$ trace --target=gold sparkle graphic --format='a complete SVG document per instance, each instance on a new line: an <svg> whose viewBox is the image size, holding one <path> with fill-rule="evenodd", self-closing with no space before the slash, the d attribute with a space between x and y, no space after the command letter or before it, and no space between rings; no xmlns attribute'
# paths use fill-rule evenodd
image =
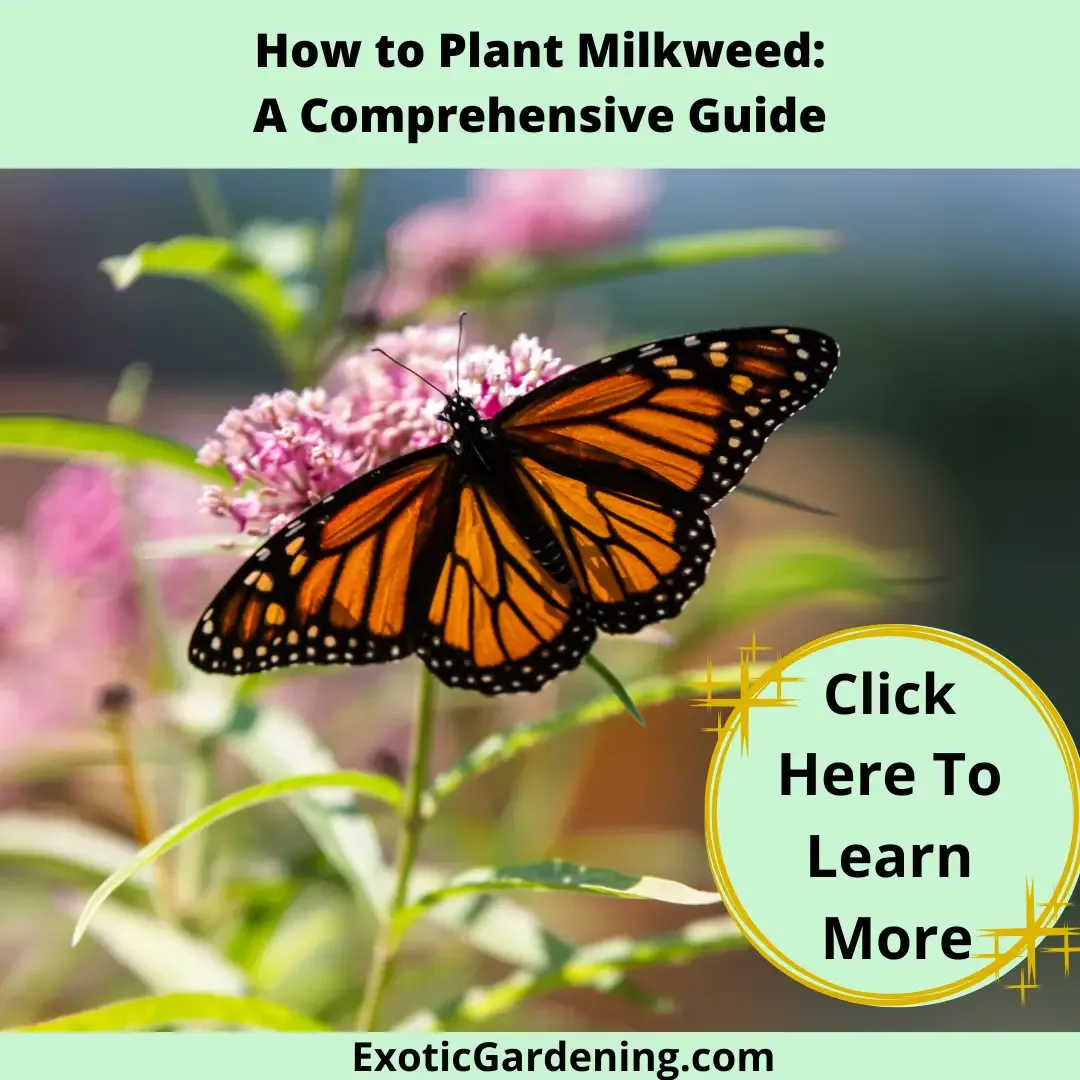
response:
<svg viewBox="0 0 1080 1080"><path fill-rule="evenodd" d="M767 672L755 678L751 678L751 669L759 666L757 662L759 653L772 653L774 661L781 659L772 647L757 644L756 633L751 633L751 643L740 647L740 679L737 697L716 697L712 691L720 689L713 684L711 660L706 666L706 682L690 684L696 688L705 690L705 697L693 699L691 704L695 707L717 710L717 726L702 729L707 732L715 732L719 741L726 723L720 709L729 708L741 712L740 749L744 757L749 751L750 723L751 710L755 708L793 706L798 699L783 697L783 684L804 681L778 672L768 679ZM766 696L765 691L775 687L775 696Z"/></svg>
<svg viewBox="0 0 1080 1080"><path fill-rule="evenodd" d="M1017 983L1006 984L1006 988L1019 991L1021 1005L1025 1004L1028 992L1039 988L1037 977L1037 953L1061 955L1065 976L1070 975L1070 956L1080 954L1080 929L1066 925L1044 929L1040 926L1037 911L1043 916L1052 909L1056 920L1059 910L1068 907L1068 903L1036 903L1034 881L1027 879L1025 889L1025 917L1023 926L985 929L980 931L980 936L991 939L993 952L975 954L976 958L993 960L998 976L1005 962L1002 947L1004 941L1006 953L1018 944L1022 946L1025 957ZM1039 938L1061 944L1038 946Z"/></svg>

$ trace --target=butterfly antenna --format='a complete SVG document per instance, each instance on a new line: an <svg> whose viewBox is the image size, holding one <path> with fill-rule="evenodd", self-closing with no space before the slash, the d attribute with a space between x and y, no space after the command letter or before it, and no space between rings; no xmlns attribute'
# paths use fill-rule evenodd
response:
<svg viewBox="0 0 1080 1080"><path fill-rule="evenodd" d="M463 311L459 315L459 333L456 356L455 367L455 388L456 392L460 392L460 361L461 357L464 327L467 312Z"/></svg>
<svg viewBox="0 0 1080 1080"><path fill-rule="evenodd" d="M399 367L420 379L447 400L449 400L449 396L444 391L429 380L420 374L399 361L380 348L374 346L371 351L382 355Z"/></svg>

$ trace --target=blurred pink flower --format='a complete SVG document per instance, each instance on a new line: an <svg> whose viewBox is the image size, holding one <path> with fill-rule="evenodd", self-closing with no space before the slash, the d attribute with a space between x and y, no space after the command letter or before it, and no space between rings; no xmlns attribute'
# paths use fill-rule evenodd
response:
<svg viewBox="0 0 1080 1080"><path fill-rule="evenodd" d="M502 170L476 173L473 178L473 202L485 232L484 249L489 254L542 257L567 255L577 251L605 247L628 240L640 227L658 192L655 174L625 170Z"/></svg>
<svg viewBox="0 0 1080 1080"><path fill-rule="evenodd" d="M98 606L99 631L115 645L135 645L140 635L139 605L132 554L120 495L112 471L91 465L69 464L56 470L31 502L25 531L44 569L60 580L75 584L81 596ZM144 470L130 475L132 497L141 541L173 540L208 532L192 505L198 482L163 470ZM208 590L221 571L220 559L184 558L156 559L151 562L167 613L178 618L195 616L209 597Z"/></svg>
<svg viewBox="0 0 1080 1080"><path fill-rule="evenodd" d="M476 225L474 208L468 201L459 200L427 204L401 219L388 230L386 241L390 271L379 295L380 314L387 318L386 312L401 314L414 309L431 298L455 289L468 277L483 254L480 246L481 234Z"/></svg>
<svg viewBox="0 0 1080 1080"><path fill-rule="evenodd" d="M383 320L402 316L433 298L459 288L484 264L512 258L555 258L628 240L640 227L659 190L655 173L625 170L500 170L474 173L468 198L426 204L397 222L387 233L387 272L378 294L377 313Z"/></svg>
<svg viewBox="0 0 1080 1080"><path fill-rule="evenodd" d="M350 479L404 453L435 444L447 438L447 429L436 418L444 399L421 380L370 350L379 347L447 393L454 387L458 331L456 326L435 328L415 327L377 336L362 353L343 359L328 375L325 387L301 392L287 391L257 397L247 409L232 409L198 456L204 464L226 464L237 485L232 492L216 486L205 488L200 507L218 517L231 517L243 531L259 536L274 531ZM506 351L480 344L464 349L460 364L460 389L487 419L514 400L568 368L536 339L521 334Z"/></svg>
<svg viewBox="0 0 1080 1080"><path fill-rule="evenodd" d="M123 676L118 655L101 632L102 606L74 594L68 582L49 573L28 545L15 535L0 536L0 758L8 757L27 743L64 728L93 723L96 717L98 687Z"/></svg>

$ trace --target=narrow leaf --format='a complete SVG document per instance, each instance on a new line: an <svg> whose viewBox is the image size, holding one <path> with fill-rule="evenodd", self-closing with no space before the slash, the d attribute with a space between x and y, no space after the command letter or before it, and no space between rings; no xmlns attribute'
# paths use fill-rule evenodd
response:
<svg viewBox="0 0 1080 1080"><path fill-rule="evenodd" d="M427 917L430 922L454 932L479 952L512 966L533 971L545 971L560 965L574 952L574 947L546 928L534 912L504 896L471 893L451 897L429 911ZM443 886L450 879L447 874L421 864L415 868L411 878L409 900L413 902ZM660 999L625 978L611 989L612 994L638 1005L657 1010L661 1007Z"/></svg>
<svg viewBox="0 0 1080 1080"><path fill-rule="evenodd" d="M248 682L244 700L223 697L220 680L194 679L189 690L173 699L173 720L198 738L221 738L257 777L268 782L296 775L340 770L332 755L301 719L279 708L259 708L251 700L259 685ZM370 818L350 792L299 792L289 803L318 846L361 902L378 912L384 909L394 888L391 873L383 861L379 837ZM473 896L450 899L431 912L430 921L458 935L476 950L511 966L539 970L561 963L572 951L572 947L543 926L536 914L507 897ZM420 863L412 874L412 899L442 886L450 875ZM649 999L649 995L627 981L612 992L634 1000ZM616 699L611 698L613 716L623 709Z"/></svg>
<svg viewBox="0 0 1080 1080"><path fill-rule="evenodd" d="M100 907L90 933L115 959L134 974L155 993L202 992L242 997L249 990L243 973L220 954L209 942L198 939L150 915L113 903ZM60 906L74 917L78 910L78 901L60 900Z"/></svg>
<svg viewBox="0 0 1080 1080"><path fill-rule="evenodd" d="M143 997L119 1002L11 1030L18 1032L108 1032L154 1030L193 1023L203 1026L209 1023L232 1027L288 1032L324 1032L330 1030L315 1020L270 1001L255 998L227 996L205 993L179 993Z"/></svg>
<svg viewBox="0 0 1080 1080"><path fill-rule="evenodd" d="M175 697L172 712L175 722L199 739L222 739L255 775L267 784L303 775L329 774L341 771L333 756L302 719L283 709L256 706L251 699L269 679L265 674L229 685L230 696L223 692L218 679L195 677L188 691ZM297 794L290 802L291 808L358 900L369 909L379 911L389 899L393 883L383 860L379 834L351 791L308 790Z"/></svg>
<svg viewBox="0 0 1080 1080"><path fill-rule="evenodd" d="M293 777L249 787L219 800L187 820L178 824L144 847L136 858L116 871L94 892L78 920L72 943L77 944L89 923L106 899L138 870L195 833L232 814L304 789L342 787L376 798L396 808L401 803L401 787L389 777L352 771Z"/></svg>
<svg viewBox="0 0 1080 1080"><path fill-rule="evenodd" d="M425 1010L414 1014L396 1026L397 1031L441 1031L464 1025L485 1023L513 1008L527 997L571 987L583 987L609 994L613 983L633 968L666 964L684 964L709 954L744 947L747 943L730 917L722 916L689 923L675 934L637 940L624 937L611 938L579 948L561 965L546 971L532 972L520 971L490 986L473 988L438 1010Z"/></svg>
<svg viewBox="0 0 1080 1080"><path fill-rule="evenodd" d="M141 543L138 549L141 557L152 560L164 559L171 560L189 557L201 558L214 555L229 557L238 560L251 554L259 547L263 539L243 535L219 533L189 537L179 537L161 540L147 540Z"/></svg>
<svg viewBox="0 0 1080 1080"><path fill-rule="evenodd" d="M139 430L105 422L89 421L46 415L8 415L0 417L0 452L18 456L59 460L81 459L113 464L119 462L132 465L161 465L191 473L206 481L232 483L229 474L222 468L209 468L196 462L196 449L183 443Z"/></svg>
<svg viewBox="0 0 1080 1080"><path fill-rule="evenodd" d="M542 742L563 732L589 726L621 714L625 706L623 699L614 693L563 711L542 720L488 736L457 762L433 780L424 801L424 813L431 816L442 801L468 781L514 758ZM655 676L632 683L625 690L641 708L699 694L706 678L704 670L672 676ZM737 665L713 668L712 681L714 689L739 686L740 672Z"/></svg>
<svg viewBox="0 0 1080 1080"><path fill-rule="evenodd" d="M105 259L100 266L118 290L127 289L144 275L186 279L210 287L245 310L276 343L287 349L300 327L302 314L293 304L286 289L279 280L231 241L219 237L189 236L175 238L160 244L144 244L128 255Z"/></svg>
<svg viewBox="0 0 1080 1080"><path fill-rule="evenodd" d="M612 690L617 698L639 725L647 726L631 696L617 677L593 654L589 652L584 661L591 667Z"/></svg>
<svg viewBox="0 0 1080 1080"><path fill-rule="evenodd" d="M790 509L818 516L836 516L834 511L816 507L798 500L792 497L763 488L744 483L735 488L735 494L740 494L751 497Z"/></svg>
<svg viewBox="0 0 1080 1080"><path fill-rule="evenodd" d="M693 888L671 880L647 876L630 875L614 870L591 867L556 859L521 866L476 868L455 876L445 885L421 897L399 913L397 927L399 933L428 909L448 899L469 894L511 890L565 891L613 896L630 899L648 899L683 905L704 905L720 903L719 894Z"/></svg>
<svg viewBox="0 0 1080 1080"><path fill-rule="evenodd" d="M726 231L656 240L639 246L629 246L596 256L564 261L538 263L527 261L498 264L481 272L445 306L452 307L465 301L488 301L596 283L636 274L665 270L695 267L734 260L786 254L826 253L837 249L839 239L834 232L797 228L768 228L752 230Z"/></svg>
<svg viewBox="0 0 1080 1080"><path fill-rule="evenodd" d="M724 632L736 625L744 625L782 608L813 602L824 602L858 606L890 599L900 594L909 584L901 568L891 559L839 538L793 536L758 550L743 562L732 567L725 573L721 587L711 598L711 603L697 607L680 625L680 636L685 640L694 640Z"/></svg>
<svg viewBox="0 0 1080 1080"><path fill-rule="evenodd" d="M12 811L0 814L0 858L31 858L59 862L96 875L107 874L128 863L138 855L138 847L124 838L76 819L49 814ZM148 885L151 878L143 869L132 877L137 884Z"/></svg>

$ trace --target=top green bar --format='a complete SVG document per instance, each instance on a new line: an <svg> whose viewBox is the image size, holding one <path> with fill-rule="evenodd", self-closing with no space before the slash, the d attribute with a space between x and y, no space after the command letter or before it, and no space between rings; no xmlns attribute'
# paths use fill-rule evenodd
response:
<svg viewBox="0 0 1080 1080"><path fill-rule="evenodd" d="M0 166L7 167L848 167L1080 167L1080 77L1073 53L1080 29L1080 5L1073 0L1038 0L998 6L964 0L910 0L901 6L857 0L789 0L723 5L697 0L547 0L539 4L422 0L368 5L349 0L191 0L179 4L110 0L86 4L4 0L0 6Z"/></svg>

